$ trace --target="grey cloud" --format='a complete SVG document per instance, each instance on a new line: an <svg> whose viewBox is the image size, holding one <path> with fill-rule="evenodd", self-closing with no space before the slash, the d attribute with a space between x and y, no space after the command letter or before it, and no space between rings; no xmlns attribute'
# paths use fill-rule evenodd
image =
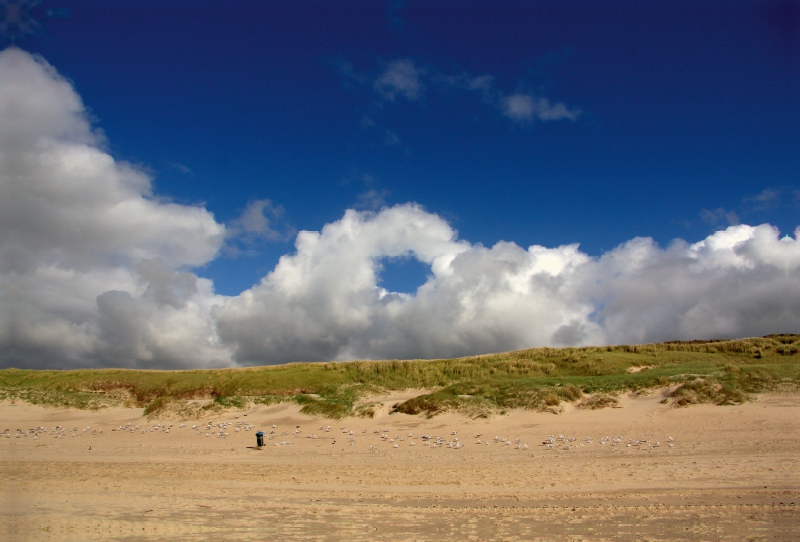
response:
<svg viewBox="0 0 800 542"><path fill-rule="evenodd" d="M147 286L142 298L151 298L157 306L169 305L176 309L184 308L192 296L198 293L197 284L197 278L193 273L177 271L167 268L160 258L142 260L137 266L140 282Z"/></svg>
<svg viewBox="0 0 800 542"><path fill-rule="evenodd" d="M398 135L394 131L390 130L386 130L384 140L385 144L389 146L396 146L401 144L401 141Z"/></svg>
<svg viewBox="0 0 800 542"><path fill-rule="evenodd" d="M226 243L224 249L225 253L229 256L235 257L243 253L255 253L258 243L268 241L272 242L290 239L295 233L294 228L285 220L283 207L274 203L268 199L251 200L238 218L228 223L226 227Z"/></svg>
<svg viewBox="0 0 800 542"><path fill-rule="evenodd" d="M579 108L571 108L561 102L553 103L546 98L530 93L519 92L507 94L496 88L495 77L488 74L475 76L465 73L454 75L439 72L433 68L421 69L410 59L403 59L390 62L387 67L373 82L373 88L383 99L393 102L400 95L412 102L420 98L425 87L423 80L428 80L434 87L459 89L480 94L483 102L497 108L505 116L518 123L528 123L535 120L543 121L570 120L575 121L583 114Z"/></svg>
<svg viewBox="0 0 800 542"><path fill-rule="evenodd" d="M724 227L730 225L737 225L741 223L741 218L756 213L800 203L800 191L791 187L783 187L777 188L767 187L757 194L744 197L732 210L721 207L714 209L703 209L700 214L701 221L715 227Z"/></svg>
<svg viewBox="0 0 800 542"><path fill-rule="evenodd" d="M285 211L282 206L276 204L268 199L257 199L249 202L239 218L229 224L227 230L229 237L246 236L252 236L274 241L286 239L294 233L292 229L284 220Z"/></svg>
<svg viewBox="0 0 800 542"><path fill-rule="evenodd" d="M377 190L379 189L371 189L358 195L354 207L357 209L373 210L374 211L386 206L387 203L386 199L391 193L385 189Z"/></svg>
<svg viewBox="0 0 800 542"><path fill-rule="evenodd" d="M374 91L386 100L395 101L399 95L410 101L414 101L421 97L424 87L421 81L421 77L424 73L424 70L417 68L414 62L408 59L401 59L390 62L384 71L377 78L373 84Z"/></svg>
<svg viewBox="0 0 800 542"><path fill-rule="evenodd" d="M569 109L565 104L561 103L551 104L551 102L545 98L538 98L530 94L516 93L517 94L501 97L501 108L505 116L517 122L529 122L535 119L543 121L561 120L566 119L574 121L582 114L579 109Z"/></svg>
<svg viewBox="0 0 800 542"><path fill-rule="evenodd" d="M193 175L193 171L189 167L184 164L177 162L169 162L168 165L169 167L178 171L186 175Z"/></svg>
<svg viewBox="0 0 800 542"><path fill-rule="evenodd" d="M721 208L711 210L707 209L702 210L700 215L702 220L706 223L712 226L717 226L722 225L726 226L733 225L738 225L740 221L739 217L735 211L728 210Z"/></svg>
<svg viewBox="0 0 800 542"><path fill-rule="evenodd" d="M756 195L744 198L743 203L751 206L753 211L758 211L767 209L779 205L781 200L784 195L783 190L778 190L770 188L766 188Z"/></svg>

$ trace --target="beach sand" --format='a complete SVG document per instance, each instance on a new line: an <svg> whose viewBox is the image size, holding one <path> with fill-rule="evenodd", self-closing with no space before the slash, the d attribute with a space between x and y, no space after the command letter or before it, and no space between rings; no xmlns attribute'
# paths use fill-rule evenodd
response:
<svg viewBox="0 0 800 542"><path fill-rule="evenodd" d="M332 420L303 416L293 403L228 412L202 420L147 420L140 409L109 409L96 412L45 408L22 404L0 404L0 444L0 540L606 540L800 540L800 396L767 394L744 406L703 406L675 409L660 403L661 393L622 398L620 407L587 412L569 407L559 414L516 411L482 420L449 413L431 418L387 413L390 404L414 393L381 398L386 407L373 419ZM262 449L255 449L256 431L275 432ZM43 426L36 436L27 430Z"/></svg>

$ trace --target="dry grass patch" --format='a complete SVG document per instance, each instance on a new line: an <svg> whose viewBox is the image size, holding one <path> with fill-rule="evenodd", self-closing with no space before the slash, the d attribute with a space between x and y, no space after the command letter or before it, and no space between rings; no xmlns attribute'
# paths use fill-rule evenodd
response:
<svg viewBox="0 0 800 542"><path fill-rule="evenodd" d="M539 348L453 359L294 363L279 366L187 371L139 371L115 369L65 371L0 369L0 399L67 408L96 409L122 405L145 408L148 416L176 415L200 418L217 410L242 409L257 404L297 402L306 414L337 418L352 416L370 417L379 413L375 401L388 401L379 396L402 390L421 390L420 396L397 404L393 411L434 415L441 412L459 412L475 418L517 409L558 412L563 402L585 401L584 409L613 405L600 394L615 396L629 392L643 393L668 386L678 386L671 397L677 407L696 403L737 404L758 393L800 389L800 335L787 334L736 340L682 341L654 344L572 348ZM583 400L586 394L599 398Z"/></svg>
<svg viewBox="0 0 800 542"><path fill-rule="evenodd" d="M710 378L700 378L680 385L671 395L675 400L671 405L678 408L696 404L700 404L709 403L719 405L726 405L741 404L749 400L749 395L727 383L720 382Z"/></svg>
<svg viewBox="0 0 800 542"><path fill-rule="evenodd" d="M603 393L598 393L585 398L576 405L577 409L594 410L605 408L621 408L619 401L615 396Z"/></svg>

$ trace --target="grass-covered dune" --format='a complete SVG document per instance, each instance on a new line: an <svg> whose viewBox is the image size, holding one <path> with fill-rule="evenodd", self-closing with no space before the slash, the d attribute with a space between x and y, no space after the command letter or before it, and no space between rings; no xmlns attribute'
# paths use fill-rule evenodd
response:
<svg viewBox="0 0 800 542"><path fill-rule="evenodd" d="M7 369L0 371L0 400L24 402L49 406L91 409L125 405L144 408L144 414L198 417L219 410L290 401L299 403L306 414L339 418L352 415L372 417L377 404L370 399L394 390L423 389L429 392L392 406L394 411L432 416L445 411L457 411L470 416L485 416L517 408L558 412L561 401L574 402L583 409L616 405L616 396L623 392L669 387L672 391L663 401L677 407L696 403L735 404L747 401L754 393L800 390L800 336L787 334L737 340L679 341L655 344L573 348L536 348L497 354L451 359L295 363L277 366L211 370L155 371L113 369L60 371Z"/></svg>

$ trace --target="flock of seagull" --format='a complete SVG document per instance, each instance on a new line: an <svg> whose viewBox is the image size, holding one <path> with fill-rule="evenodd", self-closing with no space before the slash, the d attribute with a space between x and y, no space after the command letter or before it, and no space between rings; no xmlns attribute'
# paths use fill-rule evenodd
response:
<svg viewBox="0 0 800 542"><path fill-rule="evenodd" d="M89 433L93 435L103 434L103 429L93 429L89 426L80 430L76 426L69 430L64 426L57 426L53 427L49 430L42 426L37 427L28 429L16 429L15 438L33 436L33 440L38 440L40 435L45 436L45 434L53 438L60 439L70 433L72 437L79 437L83 434ZM11 438L11 433L8 428L0 432L0 437Z"/></svg>
<svg viewBox="0 0 800 542"><path fill-rule="evenodd" d="M570 437L549 435L547 440L541 442L549 449L554 449L559 445L564 449L571 449L576 446L582 447L592 445L594 442L592 438L587 436L586 440L573 444L578 440L574 437ZM618 436L614 438L607 436L601 439L600 444L603 445L610 443L610 446L617 446L624 442L627 447L637 447L641 450L645 443L648 449L654 449L662 446L660 442L648 443L647 440L635 439L628 439L626 444L624 436ZM668 440L668 446L673 448L675 439L669 435ZM653 434L648 432L647 437L653 437Z"/></svg>
<svg viewBox="0 0 800 542"><path fill-rule="evenodd" d="M462 449L465 445L457 435L457 431L451 431L448 437L427 434L419 435L411 432L406 435L396 434L390 437L390 428L378 429L372 431L373 436L377 435L381 443L389 444L394 448L420 445L435 448ZM15 439L32 436L35 441L44 436L61 439L70 434L73 438L85 434L98 435L103 433L103 429L94 429L90 426L80 429L76 427L55 426L49 430L42 426L29 429L16 429ZM237 418L233 421L207 422L205 426L194 424L190 429L202 437L226 438L231 436L230 430L236 433L253 430L256 426ZM572 450L596 445L594 439L589 436L579 441L576 436L552 435L541 441L541 446L548 450ZM620 446L642 450L652 450L662 446L661 441L642 439L626 439L622 435L615 437L605 436L600 439L599 445ZM176 427L172 424L155 423L148 427L128 423L111 429L112 432L137 433L141 434L152 433L170 434L173 429L184 429L188 427L186 423L181 423ZM496 445L505 446L517 450L527 450L531 447L521 439L505 437L483 438L483 434L479 433L475 435L475 445ZM293 445L292 441L285 439L278 441L279 437L300 438L303 432L298 425L293 431L285 430L279 433L275 430L279 427L274 423L269 433L265 433L266 438L275 442L275 446ZM340 426L339 430L351 447L356 445L356 436L365 437L370 436L366 428L359 433L344 426ZM322 425L318 430L324 433L330 433L334 431L333 427ZM675 446L675 439L669 435L665 444L671 448ZM11 430L0 430L0 437L11 438ZM310 433L305 438L314 439L321 439L316 433ZM372 452L377 452L380 448L371 444L368 449ZM336 444L338 436L328 437L332 444ZM647 433L646 437L654 437L653 433Z"/></svg>
<svg viewBox="0 0 800 542"><path fill-rule="evenodd" d="M391 444L393 448L399 448L403 445L410 446L416 446L420 442L422 446L428 446L432 448L439 448L462 449L465 445L459 438L456 431L452 431L448 437L424 434L420 436L412 432L402 436L398 434L392 437L389 428L372 430L373 435L378 435L381 442ZM593 438L589 436L580 441L574 436L567 437L563 435L550 435L540 443L548 450L570 450L576 448L592 446L596 443ZM628 439L626 442L624 436L611 437L607 436L601 438L599 445L618 446L622 444L629 448L646 449L650 450L663 446L659 441L650 442L640 439ZM488 446L493 445L513 446L515 450L529 450L530 446L521 439L497 436L483 440L483 433L475 434L475 444ZM278 426L272 425L273 429L266 435L268 440L273 440L279 437L290 435L298 437L303 433L298 425L293 432L285 431L279 434L274 430ZM356 436L360 434L341 425L339 429L351 447L356 445ZM333 431L332 426L320 426L319 431L329 433ZM283 440L275 443L276 446L282 446L291 445L293 441ZM675 439L669 435L667 445L674 448ZM318 434L310 433L305 438L314 439L319 439ZM360 436L369 437L367 429L361 429ZM337 435L329 437L332 445L337 443ZM369 451L378 451L378 447L370 444ZM647 437L654 437L652 433L647 433Z"/></svg>
<svg viewBox="0 0 800 542"><path fill-rule="evenodd" d="M237 421L233 422L224 421L220 422L207 422L205 428L196 424L191 426L191 430L197 431L197 435L206 437L227 438L230 434L227 429L232 429L238 433L243 429L247 431L253 430L254 426L241 420L236 417ZM139 431L143 434L150 432L159 432L167 434L171 432L174 424L168 424L155 423L149 428L143 428L138 425L135 426L131 423L119 426L111 431L128 431L132 433ZM186 428L187 424L182 423L177 426L178 429Z"/></svg>

